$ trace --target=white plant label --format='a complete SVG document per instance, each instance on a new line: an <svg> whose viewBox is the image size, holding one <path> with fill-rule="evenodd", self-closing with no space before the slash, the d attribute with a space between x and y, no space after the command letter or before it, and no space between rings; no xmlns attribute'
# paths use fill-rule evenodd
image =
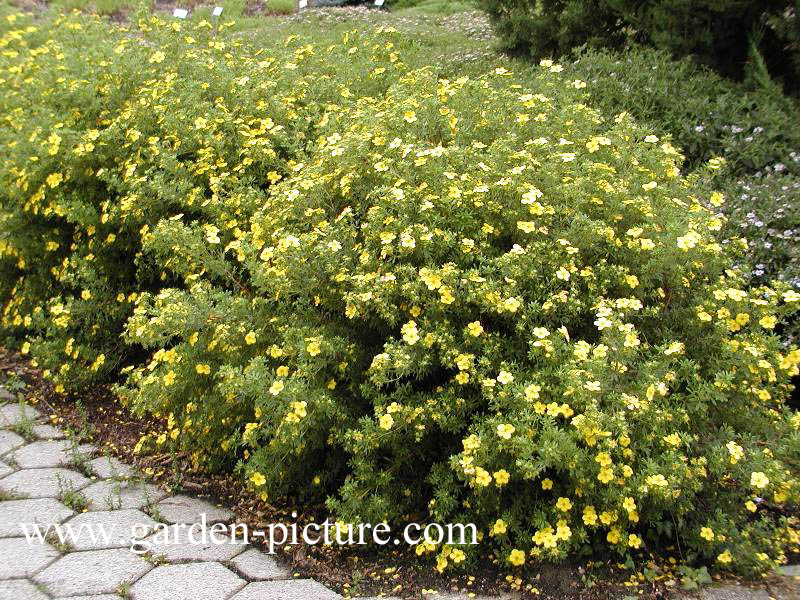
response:
<svg viewBox="0 0 800 600"><path fill-rule="evenodd" d="M175 8L173 12L173 16L180 19L185 19L188 15L188 11L187 9Z"/></svg>
<svg viewBox="0 0 800 600"><path fill-rule="evenodd" d="M213 9L212 15L217 17L221 15L223 11L223 7L217 6Z"/></svg>
<svg viewBox="0 0 800 600"><path fill-rule="evenodd" d="M299 8L301 9L305 9L308 5L308 0L299 0Z"/></svg>
<svg viewBox="0 0 800 600"><path fill-rule="evenodd" d="M374 0L374 5L377 6L383 6L385 0Z"/></svg>

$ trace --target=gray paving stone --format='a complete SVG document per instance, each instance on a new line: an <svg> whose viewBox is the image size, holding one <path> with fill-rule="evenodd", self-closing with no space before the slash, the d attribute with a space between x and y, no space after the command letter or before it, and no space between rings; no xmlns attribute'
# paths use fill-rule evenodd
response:
<svg viewBox="0 0 800 600"><path fill-rule="evenodd" d="M113 457L107 457L99 457L89 461L89 466L96 475L104 479L117 478L127 478L135 476L136 472L133 468L125 464Z"/></svg>
<svg viewBox="0 0 800 600"><path fill-rule="evenodd" d="M16 470L1 461L0 462L0 478L2 478L11 473L15 471Z"/></svg>
<svg viewBox="0 0 800 600"><path fill-rule="evenodd" d="M103 480L94 483L80 491L90 502L90 510L111 510L136 508L140 509L156 503L166 497L168 494L156 486L139 482L134 482L107 480Z"/></svg>
<svg viewBox="0 0 800 600"><path fill-rule="evenodd" d="M15 397L11 392L6 389L2 387L0 387L0 401L15 401Z"/></svg>
<svg viewBox="0 0 800 600"><path fill-rule="evenodd" d="M12 431L4 430L0 430L0 456L8 452L24 445L25 441L22 437Z"/></svg>
<svg viewBox="0 0 800 600"><path fill-rule="evenodd" d="M60 556L59 552L49 544L36 541L29 543L25 537L9 538L0 539L0 579L20 578L32 576Z"/></svg>
<svg viewBox="0 0 800 600"><path fill-rule="evenodd" d="M156 508L166 521L170 523L184 523L189 524L201 522L203 515L208 524L231 521L234 516L232 512L223 508L218 508L206 501L181 495L176 495L167 498L158 503Z"/></svg>
<svg viewBox="0 0 800 600"><path fill-rule="evenodd" d="M160 566L154 569L132 586L130 594L133 600L173 600L177 598L185 598L195 600L218 600L230 597L235 592L245 586L246 582L218 563L214 562L206 562Z"/></svg>
<svg viewBox="0 0 800 600"><path fill-rule="evenodd" d="M72 457L70 442L62 440L47 440L45 441L39 441L28 444L16 450L10 455L17 464L22 468L50 468L68 465Z"/></svg>
<svg viewBox="0 0 800 600"><path fill-rule="evenodd" d="M787 565L780 568L781 573L786 576L793 577L800 576L800 565Z"/></svg>
<svg viewBox="0 0 800 600"><path fill-rule="evenodd" d="M122 597L118 595L106 594L102 594L100 595L94 595L72 596L65 598L63 597L55 600L122 600Z"/></svg>
<svg viewBox="0 0 800 600"><path fill-rule="evenodd" d="M27 580L19 579L20 580L0 581L0 600L49 600L47 596L36 588L34 584Z"/></svg>
<svg viewBox="0 0 800 600"><path fill-rule="evenodd" d="M135 540L143 539L152 532L158 523L141 511L132 509L108 511L98 511L82 513L69 520L67 524L71 527L74 536L70 543L75 550L94 550L110 548L129 548Z"/></svg>
<svg viewBox="0 0 800 600"><path fill-rule="evenodd" d="M699 595L700 600L770 600L770 596L766 591L762 590L753 589L738 585L725 585L720 587L704 588Z"/></svg>
<svg viewBox="0 0 800 600"><path fill-rule="evenodd" d="M0 490L13 493L22 494L30 498L58 497L61 492L70 489L77 490L86 486L90 482L87 478L75 471L62 468L43 468L41 469L26 469L15 472L0 480Z"/></svg>
<svg viewBox="0 0 800 600"><path fill-rule="evenodd" d="M166 530L160 527L155 534L144 541L150 545L150 552L155 556L163 556L168 562L179 562L200 561L204 562L219 561L228 561L243 552L247 547L240 538L235 543L228 537L226 543L218 544L214 540L224 538L220 533L213 539L208 530L205 541L197 525L193 531L191 525L169 525Z"/></svg>
<svg viewBox="0 0 800 600"><path fill-rule="evenodd" d="M73 511L55 499L48 498L40 499L18 500L0 502L0 538L15 537L23 536L24 534L21 524L28 524L37 523L43 527L61 523L73 515Z"/></svg>
<svg viewBox="0 0 800 600"><path fill-rule="evenodd" d="M233 559L232 564L236 571L249 580L254 581L291 578L291 574L288 570L280 566L274 558L256 549L250 549Z"/></svg>
<svg viewBox="0 0 800 600"><path fill-rule="evenodd" d="M344 597L330 590L321 584L311 579L296 579L292 580L266 581L251 583L240 592L230 600L336 600Z"/></svg>
<svg viewBox="0 0 800 600"><path fill-rule="evenodd" d="M52 596L63 596L113 594L121 584L134 581L149 571L153 567L146 561L125 549L113 549L71 553L64 556L35 576L34 581L45 586Z"/></svg>
<svg viewBox="0 0 800 600"><path fill-rule="evenodd" d="M102 594L100 595L94 595L72 596L65 598L63 597L55 600L122 600L121 596L109 594Z"/></svg>
<svg viewBox="0 0 800 600"><path fill-rule="evenodd" d="M19 403L14 402L0 406L0 427L8 427L16 425L25 420L33 420L39 418L40 414L34 409L27 405L20 406Z"/></svg>
<svg viewBox="0 0 800 600"><path fill-rule="evenodd" d="M48 424L38 424L33 426L33 433L37 438L47 440L52 440L65 439L67 435L60 429Z"/></svg>

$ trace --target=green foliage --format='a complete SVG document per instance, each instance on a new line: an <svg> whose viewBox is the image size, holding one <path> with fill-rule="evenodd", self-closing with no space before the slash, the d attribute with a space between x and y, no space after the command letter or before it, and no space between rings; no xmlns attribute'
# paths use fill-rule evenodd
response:
<svg viewBox="0 0 800 600"><path fill-rule="evenodd" d="M588 106L580 84L547 61L521 85L502 67L477 77L439 78L431 68L410 69L402 63L408 41L391 30L349 35L323 47L292 37L268 51L213 34L208 23L175 23L149 17L122 31L96 19L73 16L38 25L21 18L2 25L0 153L0 282L4 334L30 352L56 384L69 388L103 375L122 375L116 392L133 410L165 416L166 429L141 438L138 450L187 451L198 469L235 469L259 494L324 497L343 521L475 522L484 540L478 547L418 546L420 554L435 554L438 568L463 568L491 556L510 569L535 560L556 560L588 549L627 556L680 543L686 560L750 574L766 571L797 545L796 521L786 517L799 499L800 420L783 404L800 363L800 350L782 347L774 331L800 302L800 295L781 283L745 289L739 243L720 244L719 194L705 192L698 177L682 178L679 151L625 115L609 120Z"/></svg>
<svg viewBox="0 0 800 600"><path fill-rule="evenodd" d="M632 0L484 0L484 5L496 23L497 31L505 48L534 58L564 55L579 46L620 49L635 41L665 51L676 57L691 57L727 76L740 79L746 74L753 61L751 42L757 41L756 56L765 53L771 70L793 88L797 82L797 70L791 68L791 59L796 56L797 33L794 27L794 0L704 0L689 2L685 0L660 0L652 2Z"/></svg>
<svg viewBox="0 0 800 600"><path fill-rule="evenodd" d="M642 122L650 123L656 131L671 134L673 140L687 159L685 169L694 170L716 156L725 156L729 174L736 176L751 174L779 162L784 162L795 172L800 172L800 167L793 161L788 160L790 153L800 150L800 131L795 125L800 119L800 106L790 99L765 89L751 90L726 80L686 59L674 61L667 53L643 48L632 48L623 53L604 50L584 50L575 54L575 60L566 67L570 75L587 82L591 104L610 117L626 110Z"/></svg>

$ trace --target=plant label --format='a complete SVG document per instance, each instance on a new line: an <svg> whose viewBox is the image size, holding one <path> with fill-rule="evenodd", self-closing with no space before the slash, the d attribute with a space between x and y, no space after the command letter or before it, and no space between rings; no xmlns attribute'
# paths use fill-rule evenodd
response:
<svg viewBox="0 0 800 600"><path fill-rule="evenodd" d="M185 19L188 15L188 11L187 9L175 8L173 12L173 16L180 19Z"/></svg>
<svg viewBox="0 0 800 600"><path fill-rule="evenodd" d="M217 17L221 15L223 11L223 7L217 6L213 9L212 15Z"/></svg>

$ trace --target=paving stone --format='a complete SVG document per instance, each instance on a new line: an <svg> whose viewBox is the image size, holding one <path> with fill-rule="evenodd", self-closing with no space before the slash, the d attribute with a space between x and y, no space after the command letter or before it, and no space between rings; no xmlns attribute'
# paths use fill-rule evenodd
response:
<svg viewBox="0 0 800 600"><path fill-rule="evenodd" d="M11 473L15 471L15 469L6 464L1 461L0 462L0 478L2 478Z"/></svg>
<svg viewBox="0 0 800 600"><path fill-rule="evenodd" d="M88 512L80 514L68 521L74 536L69 544L76 550L96 550L100 549L130 547L134 541L144 538L152 532L158 523L139 510L124 509L122 510Z"/></svg>
<svg viewBox="0 0 800 600"><path fill-rule="evenodd" d="M24 536L21 524L37 523L43 527L61 523L73 515L73 511L55 499L46 498L42 499L19 500L0 502L0 538Z"/></svg>
<svg viewBox="0 0 800 600"><path fill-rule="evenodd" d="M40 439L50 440L66 439L66 433L60 429L48 424L36 424L32 429L35 436Z"/></svg>
<svg viewBox="0 0 800 600"><path fill-rule="evenodd" d="M235 592L245 586L246 582L218 563L214 562L206 562L160 566L155 568L131 587L130 593L132 600L173 600L177 598L185 598L195 600L218 600L230 597Z"/></svg>
<svg viewBox="0 0 800 600"><path fill-rule="evenodd" d="M344 597L330 590L321 584L311 579L296 579L292 580L267 581L251 583L240 592L231 598L231 600L336 600Z"/></svg>
<svg viewBox="0 0 800 600"><path fill-rule="evenodd" d="M800 565L787 565L779 568L783 575L791 577L795 577L800 576Z"/></svg>
<svg viewBox="0 0 800 600"><path fill-rule="evenodd" d="M36 588L34 584L27 580L19 579L18 580L0 581L0 600L49 600L46 595Z"/></svg>
<svg viewBox="0 0 800 600"><path fill-rule="evenodd" d="M34 581L45 586L52 596L64 596L103 594L113 594L121 584L134 581L149 571L153 567L147 561L125 549L112 549L70 553L61 558L34 577Z"/></svg>
<svg viewBox="0 0 800 600"><path fill-rule="evenodd" d="M105 479L116 478L127 478L135 476L136 472L132 467L123 463L116 458L103 456L89 461L89 465L93 472L98 476Z"/></svg>
<svg viewBox="0 0 800 600"><path fill-rule="evenodd" d="M0 401L15 401L16 399L14 395L11 392L4 388L0 387Z"/></svg>
<svg viewBox="0 0 800 600"><path fill-rule="evenodd" d="M93 595L75 596L71 596L67 598L62 597L55 600L122 600L121 596L109 594L102 594L100 595Z"/></svg>
<svg viewBox="0 0 800 600"><path fill-rule="evenodd" d="M37 540L30 543L25 537L0 539L0 579L19 578L32 576L60 556L59 552L47 543L42 543Z"/></svg>
<svg viewBox="0 0 800 600"><path fill-rule="evenodd" d="M100 595L71 596L67 598L62 597L55 600L122 600L121 596L109 594L102 594Z"/></svg>
<svg viewBox="0 0 800 600"><path fill-rule="evenodd" d="M71 446L69 442L62 440L47 440L34 442L21 447L11 454L15 462L22 468L50 468L68 465L72 458Z"/></svg>
<svg viewBox="0 0 800 600"><path fill-rule="evenodd" d="M62 491L70 489L78 490L86 486L90 482L87 478L75 471L62 468L44 468L40 469L26 469L15 472L0 480L0 490L23 495L30 498L58 497Z"/></svg>
<svg viewBox="0 0 800 600"><path fill-rule="evenodd" d="M156 507L163 518L170 523L184 523L189 524L200 523L204 514L206 523L210 524L231 521L234 516L232 512L226 509L218 508L206 501L181 495L176 495L165 499L158 503Z"/></svg>
<svg viewBox="0 0 800 600"><path fill-rule="evenodd" d="M253 581L290 578L291 574L288 570L280 566L274 558L256 549L251 549L236 557L231 563L238 572L249 580Z"/></svg>
<svg viewBox="0 0 800 600"><path fill-rule="evenodd" d="M177 562L200 561L206 562L215 561L228 561L244 551L247 547L240 538L235 543L226 537L227 542L219 544L215 543L210 531L207 531L206 540L202 540L202 533L195 524L195 530L190 530L194 525L170 525L166 530L159 528L154 535L144 541L151 545L150 552L156 556L163 556L168 562ZM224 536L218 533L215 539L219 539Z"/></svg>
<svg viewBox="0 0 800 600"><path fill-rule="evenodd" d="M19 403L10 403L0 406L0 427L8 427L16 425L25 420L33 420L39 418L39 412L27 405L20 406Z"/></svg>
<svg viewBox="0 0 800 600"><path fill-rule="evenodd" d="M90 502L90 510L111 510L135 508L139 509L156 503L168 495L168 494L156 486L139 482L134 482L107 480L103 480L92 484L80 491Z"/></svg>
<svg viewBox="0 0 800 600"><path fill-rule="evenodd" d="M766 591L748 588L743 586L735 585L725 585L720 587L706 588L701 591L699 595L700 600L770 600L770 596Z"/></svg>
<svg viewBox="0 0 800 600"><path fill-rule="evenodd" d="M25 444L25 440L20 436L12 431L4 430L0 430L0 455L2 455Z"/></svg>

